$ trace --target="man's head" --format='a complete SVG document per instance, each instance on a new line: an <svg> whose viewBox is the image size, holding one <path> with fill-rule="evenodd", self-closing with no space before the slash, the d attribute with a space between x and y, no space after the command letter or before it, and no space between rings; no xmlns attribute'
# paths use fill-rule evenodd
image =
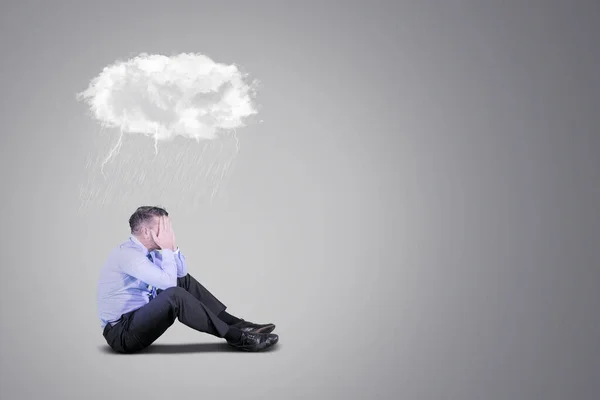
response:
<svg viewBox="0 0 600 400"><path fill-rule="evenodd" d="M131 233L149 250L153 250L159 248L152 238L151 231L156 233L158 229L159 217L168 215L167 211L163 208L152 206L141 206L130 217L129 222Z"/></svg>

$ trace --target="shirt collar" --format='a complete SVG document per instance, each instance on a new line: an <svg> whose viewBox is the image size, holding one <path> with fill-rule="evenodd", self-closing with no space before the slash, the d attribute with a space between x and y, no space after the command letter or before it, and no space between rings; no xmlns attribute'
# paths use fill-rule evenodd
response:
<svg viewBox="0 0 600 400"><path fill-rule="evenodd" d="M140 247L145 250L146 254L146 255L150 253L148 249L133 235L130 235L130 240L134 242L139 247Z"/></svg>

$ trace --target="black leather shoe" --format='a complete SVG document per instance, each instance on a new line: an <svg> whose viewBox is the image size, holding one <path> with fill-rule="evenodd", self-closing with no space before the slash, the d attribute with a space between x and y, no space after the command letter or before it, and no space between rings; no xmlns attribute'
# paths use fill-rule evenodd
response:
<svg viewBox="0 0 600 400"><path fill-rule="evenodd" d="M270 333L275 329L275 325L271 323L267 324L257 324L244 320L242 320L232 326L235 327L245 332L258 333Z"/></svg>
<svg viewBox="0 0 600 400"><path fill-rule="evenodd" d="M226 342L231 346L239 350L255 352L264 350L272 346L277 343L279 338L277 334L257 333L243 331L241 337L240 341L236 343Z"/></svg>

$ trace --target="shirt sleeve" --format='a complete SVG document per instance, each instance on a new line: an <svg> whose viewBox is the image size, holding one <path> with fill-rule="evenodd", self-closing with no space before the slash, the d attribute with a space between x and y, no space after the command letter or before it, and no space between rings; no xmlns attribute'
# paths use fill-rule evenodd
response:
<svg viewBox="0 0 600 400"><path fill-rule="evenodd" d="M176 263L173 251L168 249L162 249L163 258L160 266L153 263L141 252L134 249L123 249L120 261L120 266L123 272L147 284L163 290L172 287L177 286L177 275L178 267Z"/></svg>
<svg viewBox="0 0 600 400"><path fill-rule="evenodd" d="M174 253L174 256L177 267L177 276L178 278L185 277L187 274L187 265L186 261L185 256L181 253L179 248L178 247Z"/></svg>

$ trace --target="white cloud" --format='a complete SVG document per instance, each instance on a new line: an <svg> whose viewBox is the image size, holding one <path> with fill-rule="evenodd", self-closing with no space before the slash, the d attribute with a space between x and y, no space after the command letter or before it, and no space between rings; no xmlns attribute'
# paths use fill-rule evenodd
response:
<svg viewBox="0 0 600 400"><path fill-rule="evenodd" d="M253 100L256 81L248 82L236 66L217 63L205 55L188 53L184 53L169 57L162 55L151 55L143 53L125 62L117 62L104 68L102 72L91 81L88 88L77 95L78 99L87 102L94 117L106 127L120 128L121 132L151 135L156 141L170 139L178 135L195 139L214 139L220 130L228 130L243 127L245 118L257 113Z"/></svg>

